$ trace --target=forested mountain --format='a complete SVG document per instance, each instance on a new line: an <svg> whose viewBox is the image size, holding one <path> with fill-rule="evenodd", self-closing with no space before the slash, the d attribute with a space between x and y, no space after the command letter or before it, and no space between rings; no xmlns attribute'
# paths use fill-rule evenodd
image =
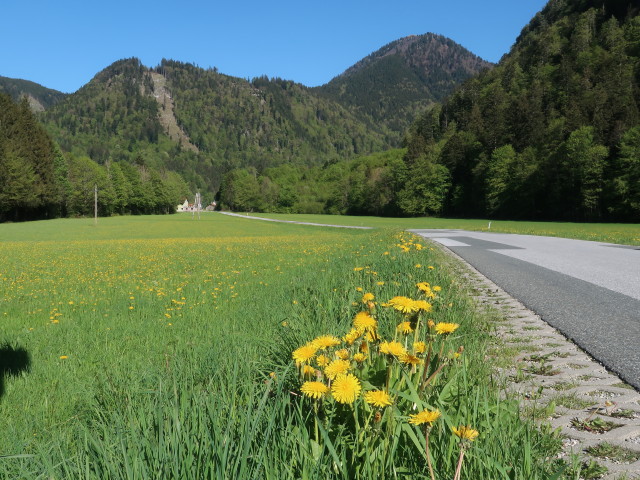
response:
<svg viewBox="0 0 640 480"><path fill-rule="evenodd" d="M0 92L4 92L10 96L16 101L26 96L33 111L42 111L57 103L65 98L67 94L51 89L30 81L18 79L14 79L0 76Z"/></svg>
<svg viewBox="0 0 640 480"><path fill-rule="evenodd" d="M383 125L396 142L400 139L411 122L431 104L441 101L461 83L483 70L490 68L492 64L481 59L450 39L433 33L429 33L422 35L404 37L385 46L361 60L325 85L315 88L317 92L346 106L353 112L366 117L374 124Z"/></svg>
<svg viewBox="0 0 640 480"><path fill-rule="evenodd" d="M408 134L406 164L417 172L433 167L445 168L447 174L443 181L450 183L442 210L450 215L579 220L601 220L614 219L640 221L640 22L638 1L625 0L552 0L526 26L510 51L496 67L468 81L451 96L419 118Z"/></svg>
<svg viewBox="0 0 640 480"><path fill-rule="evenodd" d="M286 80L259 78L250 81L221 74L213 69L206 70L189 64L165 60L155 69L146 68L136 58L115 62L77 92L42 115L50 132L64 150L87 155L100 163L110 160L164 167L181 173L194 188L212 192L217 190L223 173L233 168L249 166L260 170L287 162L310 164L350 157L358 153L376 151L386 146L383 134L378 130L370 128L342 106L313 94L304 86Z"/></svg>

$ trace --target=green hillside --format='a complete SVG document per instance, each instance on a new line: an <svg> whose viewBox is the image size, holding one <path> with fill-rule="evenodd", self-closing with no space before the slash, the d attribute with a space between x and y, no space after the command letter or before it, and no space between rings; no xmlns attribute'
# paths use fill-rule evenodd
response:
<svg viewBox="0 0 640 480"><path fill-rule="evenodd" d="M450 39L440 35L430 33L418 36L414 35L397 40L383 47L360 61L327 84L316 89L319 93L348 107L351 111L369 118L373 123L382 125L392 134L395 141L401 139L406 129L417 115L423 112L426 107L442 100L458 85L483 70L490 68L492 64L481 59Z"/></svg>
<svg viewBox="0 0 640 480"><path fill-rule="evenodd" d="M523 30L516 43L498 66L468 81L451 96L417 120L409 136L407 162L418 166L433 165L446 167L451 184L444 205L444 213L463 216L583 220L640 220L640 21L637 1L574 1L552 0Z"/></svg>
<svg viewBox="0 0 640 480"><path fill-rule="evenodd" d="M9 78L0 76L0 92L7 94L17 101L23 96L27 97L31 108L35 111L42 111L63 100L67 94L51 89L45 87L36 83L26 80Z"/></svg>

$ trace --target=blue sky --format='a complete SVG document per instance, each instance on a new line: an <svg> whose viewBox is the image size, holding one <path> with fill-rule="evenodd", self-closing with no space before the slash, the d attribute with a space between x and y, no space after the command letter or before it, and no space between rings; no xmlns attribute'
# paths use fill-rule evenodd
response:
<svg viewBox="0 0 640 480"><path fill-rule="evenodd" d="M3 19L0 31L0 76L30 80L66 92L73 92L89 81L95 74L119 58L138 57L146 66L155 67L163 57L196 64L202 67L217 67L221 73L246 78L264 75L289 79L311 86L324 84L356 62L389 42L408 35L431 32L445 35L485 59L496 62L508 51L523 27L546 4L546 0L403 0L383 1L375 0L273 1L137 0L100 2L89 0L2 0L0 4Z"/></svg>

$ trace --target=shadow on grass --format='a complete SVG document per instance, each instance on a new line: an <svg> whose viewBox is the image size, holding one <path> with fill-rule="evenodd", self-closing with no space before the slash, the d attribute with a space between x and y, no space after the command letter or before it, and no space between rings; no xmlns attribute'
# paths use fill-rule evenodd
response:
<svg viewBox="0 0 640 480"><path fill-rule="evenodd" d="M0 399L4 394L5 387L4 386L5 377L10 375L15 376L19 375L21 372L28 371L30 367L31 361L29 353L24 348L18 347L16 348L6 343L1 345L0 346Z"/></svg>

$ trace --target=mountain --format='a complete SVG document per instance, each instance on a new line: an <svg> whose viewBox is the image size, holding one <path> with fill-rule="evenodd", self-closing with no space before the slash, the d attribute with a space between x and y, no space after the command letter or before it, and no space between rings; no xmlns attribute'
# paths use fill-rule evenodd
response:
<svg viewBox="0 0 640 480"><path fill-rule="evenodd" d="M444 214L452 215L585 221L606 220L640 221L640 21L638 0L551 0L526 26L509 52L497 66L466 82L439 106L434 107L416 120L408 137L407 163L423 169L427 163L446 168L450 184L444 205Z"/></svg>
<svg viewBox="0 0 640 480"><path fill-rule="evenodd" d="M4 92L17 101L23 96L27 97L31 109L36 112L43 111L59 102L65 98L67 94L51 89L30 81L19 79L14 79L0 76L0 92Z"/></svg>
<svg viewBox="0 0 640 480"><path fill-rule="evenodd" d="M489 69L493 64L481 59L450 39L433 33L428 33L420 36L412 35L392 42L361 60L325 85L314 89L319 93L346 106L354 113L365 116L374 124L383 126L392 133L392 138L396 141L401 138L411 121L428 106L445 98L458 85L483 70Z"/></svg>
<svg viewBox="0 0 640 480"><path fill-rule="evenodd" d="M150 165L155 168L164 167L181 173L193 187L209 191L216 191L223 173L233 168L248 166L260 169L288 162L307 164L347 158L359 153L375 151L386 146L382 133L369 127L341 105L313 94L308 88L290 81L276 79L258 78L251 82L180 62L165 60L155 69L147 68L136 58L116 62L99 73L85 86L42 114L42 118L53 137L64 150L80 155L85 154L102 164L110 160Z"/></svg>

